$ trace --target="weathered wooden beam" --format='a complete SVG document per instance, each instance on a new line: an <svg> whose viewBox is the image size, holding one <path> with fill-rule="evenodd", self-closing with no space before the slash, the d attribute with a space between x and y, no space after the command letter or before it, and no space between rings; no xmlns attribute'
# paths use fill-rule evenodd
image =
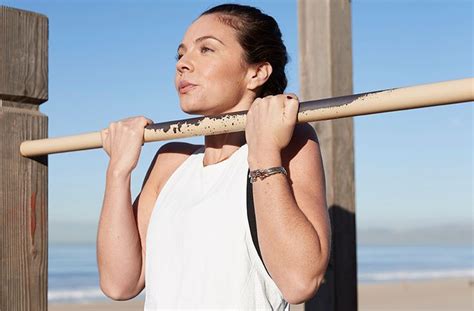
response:
<svg viewBox="0 0 474 311"><path fill-rule="evenodd" d="M332 229L332 246L330 263L323 283L315 297L305 304L305 310L345 311L357 310L357 272L356 241L354 163L354 151L353 122L352 117L334 120L318 122L313 125L318 133L324 165L326 181L327 197ZM300 76L300 97L305 100L347 95L353 93L352 74L351 15L351 5L349 0L298 0Z"/></svg>
<svg viewBox="0 0 474 311"><path fill-rule="evenodd" d="M11 8L0 6L0 181L0 277L1 281L0 294L0 310L47 310L47 156L32 159L21 157L19 150L20 143L25 140L43 138L47 137L47 117L38 111L39 105L48 99L48 19L43 15Z"/></svg>
<svg viewBox="0 0 474 311"><path fill-rule="evenodd" d="M454 80L372 92L301 102L297 118L298 123L326 120L377 113L450 104L474 100L474 78ZM201 135L212 135L242 131L245 129L247 111L241 111L215 116L209 116L150 124L146 127L144 133L144 142L161 141ZM100 131L83 134L28 141L23 142L20 146L22 156L35 156L56 153L101 148L102 144Z"/></svg>

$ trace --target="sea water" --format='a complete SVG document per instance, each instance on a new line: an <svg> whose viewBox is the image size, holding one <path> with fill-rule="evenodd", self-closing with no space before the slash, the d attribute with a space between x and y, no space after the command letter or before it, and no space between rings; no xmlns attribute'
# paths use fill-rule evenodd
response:
<svg viewBox="0 0 474 311"><path fill-rule="evenodd" d="M358 246L357 252L358 262L358 283L388 282L426 280L438 278L461 277L474 277L474 253L473 246L467 246ZM100 291L97 266L95 245L64 245L54 244L49 246L48 293L48 301L52 303L59 302L85 302L109 299ZM139 297L143 299L145 294L142 292Z"/></svg>
<svg viewBox="0 0 474 311"><path fill-rule="evenodd" d="M474 251L472 246L359 246L357 250L358 264L358 282L363 283L405 281L425 280L439 278L474 277Z"/></svg>

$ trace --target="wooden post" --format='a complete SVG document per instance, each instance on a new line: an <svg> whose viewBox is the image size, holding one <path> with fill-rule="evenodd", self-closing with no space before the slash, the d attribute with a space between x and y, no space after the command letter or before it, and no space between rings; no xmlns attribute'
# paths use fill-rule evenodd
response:
<svg viewBox="0 0 474 311"><path fill-rule="evenodd" d="M47 138L47 117L39 112L39 105L48 99L48 20L45 16L21 10L0 6L0 176L0 277L1 281L0 294L0 310L47 310L47 156L30 159L21 156L19 150L20 143L27 139Z"/></svg>
<svg viewBox="0 0 474 311"><path fill-rule="evenodd" d="M327 189L327 198L332 227L332 252L329 266L325 277L325 281L314 298L305 304L305 310L344 311L357 310L357 280L355 206L353 125L352 117L335 120L318 122L314 124L320 140L324 165ZM350 0L298 0L299 34L299 41L301 100L315 99L353 94L352 81L351 13Z"/></svg>

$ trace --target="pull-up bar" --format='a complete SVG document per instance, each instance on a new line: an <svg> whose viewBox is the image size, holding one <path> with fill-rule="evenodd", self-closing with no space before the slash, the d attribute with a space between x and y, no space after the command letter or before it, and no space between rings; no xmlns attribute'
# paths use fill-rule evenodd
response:
<svg viewBox="0 0 474 311"><path fill-rule="evenodd" d="M324 99L301 102L299 108L297 122L302 123L386 112L466 102L474 100L474 78L463 79L377 91ZM247 110L223 115L200 117L152 124L145 127L144 138L145 142L169 140L194 136L211 135L243 131L245 130ZM102 147L100 131L76 135L28 141L23 142L20 147L21 154L26 157L65 152L92 149Z"/></svg>

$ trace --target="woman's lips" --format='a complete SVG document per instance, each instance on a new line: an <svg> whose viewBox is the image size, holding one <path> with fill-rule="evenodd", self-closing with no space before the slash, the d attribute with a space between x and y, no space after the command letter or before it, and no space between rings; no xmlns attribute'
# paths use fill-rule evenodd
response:
<svg viewBox="0 0 474 311"><path fill-rule="evenodd" d="M184 94L190 91L195 87L198 86L194 84L187 81L180 81L179 84L179 90L180 94Z"/></svg>
<svg viewBox="0 0 474 311"><path fill-rule="evenodd" d="M186 86L179 89L181 90L179 90L181 94L184 94L192 90L197 85L188 85Z"/></svg>

